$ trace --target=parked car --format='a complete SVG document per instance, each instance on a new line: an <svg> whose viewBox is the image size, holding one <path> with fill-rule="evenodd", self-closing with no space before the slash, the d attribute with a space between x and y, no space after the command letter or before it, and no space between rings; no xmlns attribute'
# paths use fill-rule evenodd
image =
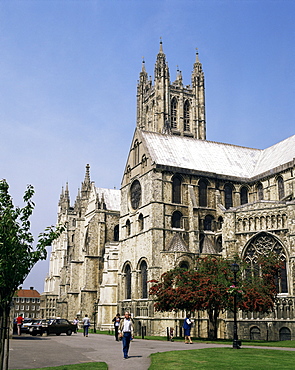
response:
<svg viewBox="0 0 295 370"><path fill-rule="evenodd" d="M24 319L23 323L21 327L21 332L24 333L28 333L29 331L30 326L32 325L33 319L29 318L24 318Z"/></svg>
<svg viewBox="0 0 295 370"><path fill-rule="evenodd" d="M34 320L30 328L29 333L34 336L38 334L42 335L42 334L46 333L47 335L52 334L60 335L62 333L66 333L64 334L70 335L74 332L76 332L76 325L72 324L72 323L65 319L42 319L38 320Z"/></svg>

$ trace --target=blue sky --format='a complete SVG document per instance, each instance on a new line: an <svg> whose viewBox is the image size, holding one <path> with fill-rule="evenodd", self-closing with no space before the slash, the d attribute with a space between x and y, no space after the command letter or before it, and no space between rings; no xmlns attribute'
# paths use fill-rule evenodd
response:
<svg viewBox="0 0 295 370"><path fill-rule="evenodd" d="M189 83L197 47L205 74L206 92L207 140L258 148L265 148L294 134L295 111L294 107L295 89L295 1L249 0L232 1L194 0L134 0L62 0L0 0L0 76L1 178L7 179L16 204L21 205L21 198L27 184L34 184L36 208L32 219L33 231L36 236L47 226L56 223L57 205L62 186L68 181L72 203L83 180L87 162L91 167L91 179L100 187L119 188L136 121L136 85L144 56L147 72L152 76L161 36L170 71L171 80L175 80L177 65L182 72L185 85ZM49 261L38 263L23 285L24 289L35 286L42 293Z"/></svg>

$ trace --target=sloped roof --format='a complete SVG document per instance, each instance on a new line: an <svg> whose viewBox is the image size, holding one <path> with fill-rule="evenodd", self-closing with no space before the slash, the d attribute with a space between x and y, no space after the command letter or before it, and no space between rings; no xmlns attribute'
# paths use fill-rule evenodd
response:
<svg viewBox="0 0 295 370"><path fill-rule="evenodd" d="M111 189L101 188L97 187L96 190L99 197L99 199L101 199L103 195L106 206L108 210L119 211L120 209L120 194L121 194L120 190L115 189Z"/></svg>
<svg viewBox="0 0 295 370"><path fill-rule="evenodd" d="M15 296L22 298L39 298L41 297L38 291L34 289L20 289L15 292Z"/></svg>
<svg viewBox="0 0 295 370"><path fill-rule="evenodd" d="M168 248L168 251L171 252L187 252L189 251L187 246L183 239L182 238L179 234L180 233L176 233L173 237Z"/></svg>
<svg viewBox="0 0 295 370"><path fill-rule="evenodd" d="M145 142L152 160L155 164L174 167L215 174L241 178L250 178L257 175L289 162L295 158L295 134L287 139L264 150L250 148L215 142L174 135L166 135L157 133L142 131L142 137Z"/></svg>

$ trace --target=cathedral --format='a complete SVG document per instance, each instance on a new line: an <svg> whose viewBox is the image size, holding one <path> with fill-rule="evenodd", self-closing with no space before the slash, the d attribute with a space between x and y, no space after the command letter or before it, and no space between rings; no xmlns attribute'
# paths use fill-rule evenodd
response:
<svg viewBox="0 0 295 370"><path fill-rule="evenodd" d="M206 137L205 84L203 68L197 51L191 77L191 85L183 85L181 70L177 72L176 80L171 82L166 56L161 42L155 65L153 82L148 75L143 61L137 87L137 115L136 126L123 175L120 190L99 188L91 179L90 166L86 166L85 176L74 203L70 203L68 184L63 188L59 199L58 223L67 222L67 229L52 245L49 271L41 301L41 312L43 317L62 317L70 319L88 314L93 325L100 330L112 329L112 318L119 312L130 311L134 319L136 332L151 335L165 335L168 327L173 327L176 333L180 333L184 313L159 313L154 311L154 303L149 294L150 280L158 280L165 271L177 267L187 269L196 267L196 258L212 254L230 258L237 253L253 266L259 254L275 251L285 266L278 282L278 297L274 311L270 315L238 312L238 335L242 339L283 340L295 337L294 297L293 292L295 281L295 176L295 135L266 149L262 150L209 141ZM233 317L229 312L219 319L218 337L223 338L232 338ZM192 335L206 338L208 333L208 319L205 313L197 313Z"/></svg>

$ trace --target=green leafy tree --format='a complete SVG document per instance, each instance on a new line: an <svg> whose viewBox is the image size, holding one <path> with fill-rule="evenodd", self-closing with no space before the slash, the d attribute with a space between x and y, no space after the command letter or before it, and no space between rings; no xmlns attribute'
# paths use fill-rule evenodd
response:
<svg viewBox="0 0 295 370"><path fill-rule="evenodd" d="M28 185L23 197L24 207L20 208L13 205L12 197L9 193L9 186L5 179L0 182L0 366L0 370L8 369L9 341L9 320L12 298L19 285L23 283L30 271L37 261L46 259L47 254L46 247L50 245L64 230L64 226L54 227L49 227L44 232L39 235L37 243L33 248L34 237L30 231L30 219L35 205L32 199L34 192L33 186Z"/></svg>
<svg viewBox="0 0 295 370"><path fill-rule="evenodd" d="M236 294L238 299L238 308L245 311L254 311L267 312L273 309L276 296L276 290L275 277L281 267L275 256L262 256L258 262L259 273L249 275L248 267L243 261L239 260L240 269L238 276L239 286L233 285L234 277L230 267L233 261L229 261L221 257L211 256L197 259L197 270L173 269L163 274L160 281L150 281L155 284L150 288L150 294L155 298L155 307L156 311L173 311L184 310L192 312L195 311L207 311L209 322L209 330L208 335L210 339L217 339L218 319L221 313L227 310L233 310L234 295Z"/></svg>

